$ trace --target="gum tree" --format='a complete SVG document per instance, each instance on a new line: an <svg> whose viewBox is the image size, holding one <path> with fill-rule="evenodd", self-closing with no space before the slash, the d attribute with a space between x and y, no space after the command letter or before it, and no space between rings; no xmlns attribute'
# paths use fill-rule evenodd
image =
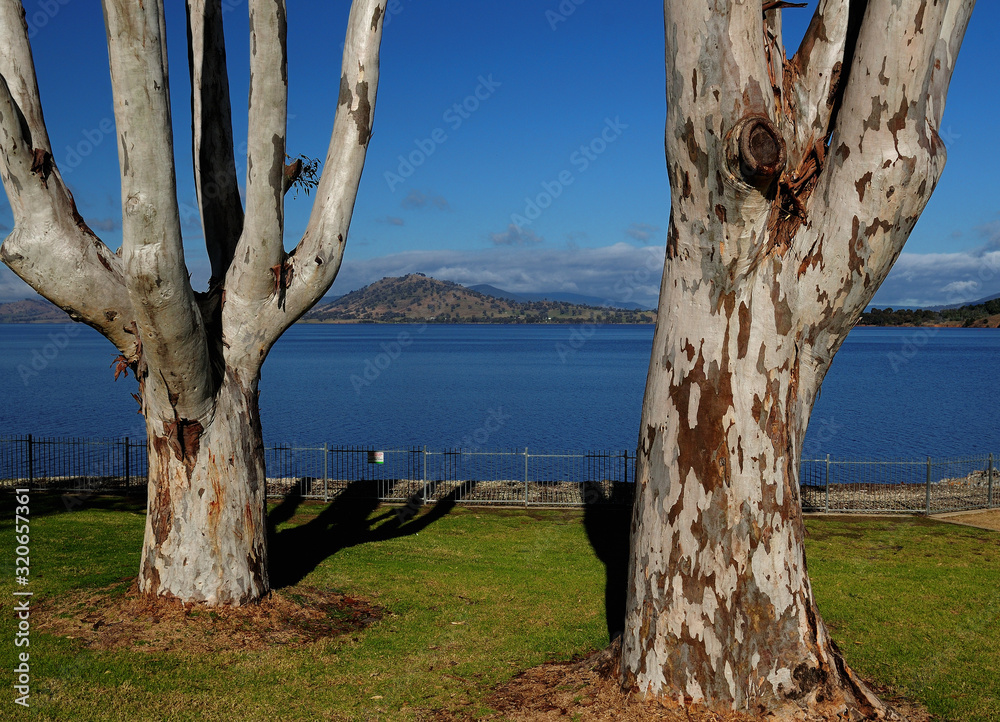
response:
<svg viewBox="0 0 1000 722"><path fill-rule="evenodd" d="M818 615L806 569L798 480L800 453L811 410L834 354L890 269L935 187L946 158L939 131L950 79L974 0L820 0L801 47L788 59L782 42L781 13L787 2L665 0L667 111L665 146L671 193L671 212L657 323L642 415L621 670L623 684L644 693L735 709L768 710L784 719L808 710L879 717L892 714L849 669Z"/></svg>
<svg viewBox="0 0 1000 722"><path fill-rule="evenodd" d="M308 226L292 252L284 251L283 195L302 169L301 162L285 166L287 84L286 9L284 0L250 0L250 86L245 210L241 199L235 164L221 0L187 0L187 14L195 181L212 275L207 292L193 291L184 261L175 179L163 1L103 0L113 92L122 195L122 247L113 253L83 220L53 158L43 117L23 7L15 0L0 0L0 171L16 223L0 250L3 261L35 290L105 336L120 350L119 370L131 368L139 382L149 450L148 512L138 584L144 593L188 601L238 605L258 599L269 590L265 514L265 469L257 396L261 365L277 338L328 291L339 269L372 127L385 0L355 0L350 13L333 132Z"/></svg>

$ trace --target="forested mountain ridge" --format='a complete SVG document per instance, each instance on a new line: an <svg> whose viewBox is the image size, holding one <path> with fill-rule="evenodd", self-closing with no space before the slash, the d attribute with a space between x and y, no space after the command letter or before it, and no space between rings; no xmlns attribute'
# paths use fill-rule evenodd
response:
<svg viewBox="0 0 1000 722"><path fill-rule="evenodd" d="M982 303L947 309L936 310L920 309L872 309L861 316L857 325L872 326L937 326L979 328L1000 328L1000 298L995 298Z"/></svg>

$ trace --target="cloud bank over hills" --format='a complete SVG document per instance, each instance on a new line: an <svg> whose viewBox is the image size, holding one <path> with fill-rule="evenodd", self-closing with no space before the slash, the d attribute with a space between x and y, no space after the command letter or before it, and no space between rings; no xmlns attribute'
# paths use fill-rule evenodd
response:
<svg viewBox="0 0 1000 722"><path fill-rule="evenodd" d="M349 245L340 274L329 295L340 296L386 277L419 273L468 286L487 284L515 293L577 293L611 300L637 303L646 308L656 308L665 249L660 245L638 246L623 242L597 248L549 248L539 244L514 244L464 250L416 250L367 259L354 259ZM981 247L949 253L903 253L873 301L875 307L928 307L968 303L1000 293L1000 235ZM0 266L0 302L36 297L33 291L4 266ZM194 253L188 264L197 290L208 280L207 260Z"/></svg>

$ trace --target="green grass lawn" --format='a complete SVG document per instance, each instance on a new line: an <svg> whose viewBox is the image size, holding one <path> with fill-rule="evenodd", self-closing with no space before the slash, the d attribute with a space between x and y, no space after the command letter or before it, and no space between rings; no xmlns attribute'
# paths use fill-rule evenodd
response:
<svg viewBox="0 0 1000 722"><path fill-rule="evenodd" d="M369 599L386 609L387 616L364 631L307 645L205 655L178 652L90 651L72 641L34 632L31 638L32 710L16 717L59 720L223 720L414 719L424 709L482 710L488 690L520 671L545 661L566 659L606 645L605 568L589 538L599 528L579 510L443 508L400 525L392 508L342 505L331 510L318 505L281 506L276 549L282 558L275 574L289 584L332 589ZM808 560L820 609L849 662L862 674L920 701L945 720L1000 720L997 671L1000 667L1000 534L912 519L850 519L809 519ZM31 588L37 601L83 587L100 588L136 573L144 523L142 506L97 498L78 511L66 512L58 499L32 498ZM5 496L0 529L3 550L1 595L11 601L14 540L10 496ZM5 613L0 629L6 663L13 658L14 621ZM621 514L599 519L606 529L622 529ZM597 535L594 540L602 558L609 558L608 545ZM14 707L8 685L0 719Z"/></svg>

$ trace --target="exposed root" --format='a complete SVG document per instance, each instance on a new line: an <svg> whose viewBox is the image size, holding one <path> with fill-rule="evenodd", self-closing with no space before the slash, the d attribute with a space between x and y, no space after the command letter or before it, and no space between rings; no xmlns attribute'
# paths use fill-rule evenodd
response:
<svg viewBox="0 0 1000 722"><path fill-rule="evenodd" d="M866 719L905 720L909 722L930 722L931 718L926 711L903 700L892 700L898 711L887 710L884 716L868 716L846 710L843 704L827 704L804 710L793 703L781 710L737 711L714 709L687 700L646 697L623 689L618 678L619 648L615 645L577 661L548 664L528 670L496 690L485 702L496 714L484 719L506 719L530 722L571 719L583 722L638 722L642 720L659 720L667 722L791 722L854 722ZM438 716L443 719L464 719L459 716Z"/></svg>

